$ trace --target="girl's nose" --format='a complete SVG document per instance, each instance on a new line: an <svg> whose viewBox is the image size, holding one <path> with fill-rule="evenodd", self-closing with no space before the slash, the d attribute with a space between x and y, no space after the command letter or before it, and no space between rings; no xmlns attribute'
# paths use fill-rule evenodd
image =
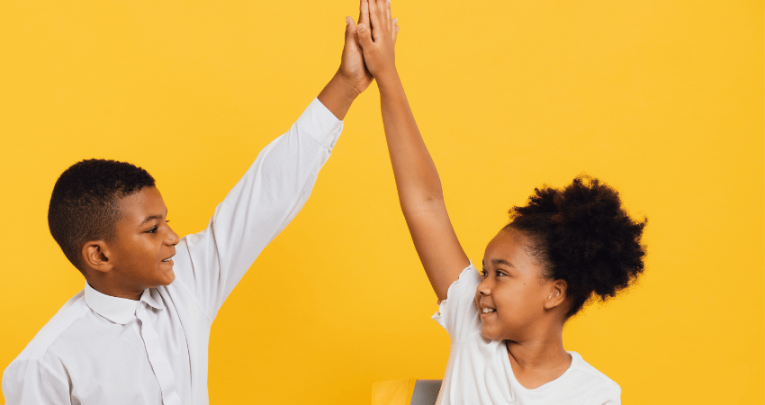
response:
<svg viewBox="0 0 765 405"><path fill-rule="evenodd" d="M489 283L487 282L488 278L485 278L484 280L480 282L477 288L478 293L485 296L485 295L489 295L491 290L490 289Z"/></svg>

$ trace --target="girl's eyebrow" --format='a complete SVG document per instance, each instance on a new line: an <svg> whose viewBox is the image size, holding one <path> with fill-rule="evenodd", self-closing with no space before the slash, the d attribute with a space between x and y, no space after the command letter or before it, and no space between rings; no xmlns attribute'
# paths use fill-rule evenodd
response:
<svg viewBox="0 0 765 405"><path fill-rule="evenodd" d="M494 266L502 264L511 267L515 267L513 264L503 259L492 259L491 261Z"/></svg>

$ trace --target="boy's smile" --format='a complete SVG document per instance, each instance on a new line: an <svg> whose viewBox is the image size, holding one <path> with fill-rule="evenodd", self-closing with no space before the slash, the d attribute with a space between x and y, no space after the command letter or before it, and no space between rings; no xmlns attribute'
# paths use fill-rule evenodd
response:
<svg viewBox="0 0 765 405"><path fill-rule="evenodd" d="M118 286L122 293L137 299L145 289L170 284L175 278L172 258L176 253L175 246L180 240L178 236L167 223L167 209L157 187L145 187L138 192L120 199L118 203L120 215L116 225L116 236L114 241L107 243L112 268L107 277L112 288Z"/></svg>

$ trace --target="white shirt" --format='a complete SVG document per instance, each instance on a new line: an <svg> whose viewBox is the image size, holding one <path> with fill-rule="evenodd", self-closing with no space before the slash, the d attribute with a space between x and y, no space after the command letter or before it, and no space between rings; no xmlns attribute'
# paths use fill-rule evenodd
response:
<svg viewBox="0 0 765 405"><path fill-rule="evenodd" d="M262 250L295 216L307 200L320 170L329 156L344 124L315 98L288 132L276 139L261 151L254 163L217 208L207 228L200 233L187 236L177 244L174 269L177 279L170 285L145 290L138 302L101 294L86 284L85 289L70 299L40 331L3 373L2 389L8 405L46 404L107 405L133 405L142 404L189 405L208 404L208 348L211 324L224 301Z"/></svg>
<svg viewBox="0 0 765 405"><path fill-rule="evenodd" d="M476 289L481 280L478 272L471 263L448 289L447 298L440 303L439 310L433 317L449 333L451 340L450 355L438 400L439 405L464 404L468 405L490 404L543 405L579 404L583 405L620 404L621 389L616 383L584 361L578 353L569 351L573 361L569 368L558 378L534 389L526 389L515 378L504 341L492 341L481 336L481 320L474 302Z"/></svg>

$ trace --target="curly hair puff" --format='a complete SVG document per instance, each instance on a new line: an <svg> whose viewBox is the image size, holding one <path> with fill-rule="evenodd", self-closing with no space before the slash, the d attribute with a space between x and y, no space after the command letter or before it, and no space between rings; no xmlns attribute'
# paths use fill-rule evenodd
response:
<svg viewBox="0 0 765 405"><path fill-rule="evenodd" d="M510 211L511 222L505 227L521 231L530 241L529 252L544 265L546 278L566 280L568 286L566 292L571 304L565 318L575 315L594 294L603 301L630 285L644 270L645 246L641 245L641 236L648 219L639 222L632 220L622 207L618 192L612 188L589 176L579 176L569 185L562 189L545 188L536 190L525 207L515 206Z"/></svg>

